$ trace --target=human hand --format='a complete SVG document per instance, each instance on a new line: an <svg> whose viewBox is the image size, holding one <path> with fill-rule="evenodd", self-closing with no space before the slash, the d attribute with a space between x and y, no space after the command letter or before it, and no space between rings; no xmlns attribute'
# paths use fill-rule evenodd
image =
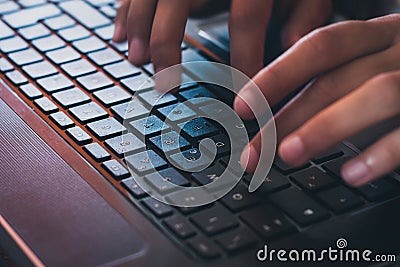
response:
<svg viewBox="0 0 400 267"><path fill-rule="evenodd" d="M349 21L336 24L316 30L299 41L278 59L255 76L254 81L272 106L276 104L285 96L302 85L310 81L305 90L276 115L276 123L278 138L281 142L278 150L281 158L291 165L299 166L341 141L379 122L400 115L400 62L398 58L400 54L400 15L391 15L367 21ZM342 176L349 185L358 186L385 175L400 165L400 127L398 127L344 165L342 169ZM258 105L250 86L245 86L240 92L234 103L235 109L242 118L248 119L263 112L263 107ZM242 153L243 162L248 161L247 170L252 172L263 159L259 159L262 138L259 133L250 143ZM254 108L257 114L253 114L242 98Z"/></svg>

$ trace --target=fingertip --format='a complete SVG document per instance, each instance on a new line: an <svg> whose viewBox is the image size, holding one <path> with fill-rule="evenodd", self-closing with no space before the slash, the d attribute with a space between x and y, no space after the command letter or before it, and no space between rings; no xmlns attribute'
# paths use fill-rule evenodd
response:
<svg viewBox="0 0 400 267"><path fill-rule="evenodd" d="M243 96L239 95L237 95L234 101L234 108L238 115L242 118L246 120L247 119L252 119L254 118L254 114L251 108L250 107L243 98Z"/></svg>
<svg viewBox="0 0 400 267"><path fill-rule="evenodd" d="M128 60L133 64L137 66L143 65L149 61L149 54L147 46L139 39L137 38L133 38L130 42L129 47Z"/></svg>
<svg viewBox="0 0 400 267"><path fill-rule="evenodd" d="M304 144L302 140L299 136L295 135L296 136L290 136L284 139L279 147L278 151L280 158L289 164L295 166L301 165L303 162L303 157L305 150Z"/></svg>
<svg viewBox="0 0 400 267"><path fill-rule="evenodd" d="M249 144L249 145L245 147L241 155L240 160L241 165L247 172L252 173L256 170L258 163L259 159L259 155L257 151L253 145L251 144Z"/></svg>
<svg viewBox="0 0 400 267"><path fill-rule="evenodd" d="M373 178L369 176L371 176L371 172L367 164L366 165L363 161L356 159L354 159L344 164L341 170L341 175L346 183L354 187L360 186L366 183Z"/></svg>

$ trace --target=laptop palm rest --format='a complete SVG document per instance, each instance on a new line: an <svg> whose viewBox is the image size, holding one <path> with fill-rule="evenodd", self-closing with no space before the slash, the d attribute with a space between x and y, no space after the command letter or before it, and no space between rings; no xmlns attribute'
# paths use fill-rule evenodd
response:
<svg viewBox="0 0 400 267"><path fill-rule="evenodd" d="M43 264L51 266L89 266L115 264L140 256L145 252L147 245L134 229L51 148L0 98L0 115L2 119L0 126L0 215L33 252Z"/></svg>

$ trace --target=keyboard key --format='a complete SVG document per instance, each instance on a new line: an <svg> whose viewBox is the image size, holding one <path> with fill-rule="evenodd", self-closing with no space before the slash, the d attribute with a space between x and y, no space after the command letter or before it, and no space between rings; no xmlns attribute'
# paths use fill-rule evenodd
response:
<svg viewBox="0 0 400 267"><path fill-rule="evenodd" d="M69 108L78 105L85 103L90 102L90 97L88 96L78 88L74 88L72 89L66 90L56 93L53 94L53 98L65 108Z"/></svg>
<svg viewBox="0 0 400 267"><path fill-rule="evenodd" d="M189 100L192 105L202 105L206 104L209 100L203 98L211 98L215 99L218 97L217 96L207 89L203 87L199 87L192 89L183 91L179 93L179 94L184 101ZM202 98L204 99L195 99L197 98Z"/></svg>
<svg viewBox="0 0 400 267"><path fill-rule="evenodd" d="M137 173L140 174L147 173L156 169L159 169L167 166L167 162L156 153L152 150L147 150L142 152L125 157L125 160L128 166L132 169Z"/></svg>
<svg viewBox="0 0 400 267"><path fill-rule="evenodd" d="M183 217L179 216L175 216L167 219L164 222L167 227L178 237L182 239L186 239L196 234L195 230L190 223L187 222Z"/></svg>
<svg viewBox="0 0 400 267"><path fill-rule="evenodd" d="M172 184L179 186L186 186L191 184L188 180L175 170L170 168L170 169L163 170L158 172L146 175L145 180L145 181L158 191L161 194L166 194L176 190L173 186Z"/></svg>
<svg viewBox="0 0 400 267"><path fill-rule="evenodd" d="M59 74L45 78L40 79L37 81L38 83L46 92L51 93L64 89L69 88L74 86L74 84L62 74Z"/></svg>
<svg viewBox="0 0 400 267"><path fill-rule="evenodd" d="M278 172L275 168L271 168L270 172L269 173L265 179L259 190L262 192L271 192L280 190L289 187L290 185L289 179ZM251 179L251 176L246 174L245 178L249 183Z"/></svg>
<svg viewBox="0 0 400 267"><path fill-rule="evenodd" d="M45 37L50 35L51 33L46 27L41 24L37 24L35 25L23 28L19 30L18 31L21 36L27 40L33 40L39 38Z"/></svg>
<svg viewBox="0 0 400 267"><path fill-rule="evenodd" d="M114 25L111 25L100 28L97 28L94 30L95 34L101 38L102 39L106 41L108 41L112 39L114 32L115 27Z"/></svg>
<svg viewBox="0 0 400 267"><path fill-rule="evenodd" d="M126 131L126 128L115 119L113 118L107 118L102 120L93 122L88 124L87 127L95 136L101 140L103 140L107 138L113 137Z"/></svg>
<svg viewBox="0 0 400 267"><path fill-rule="evenodd" d="M319 190L326 187L330 186L336 182L336 180L332 178L332 177L315 167L313 167L303 171L295 173L296 174L291 175L292 179L293 179L303 188L307 190Z"/></svg>
<svg viewBox="0 0 400 267"><path fill-rule="evenodd" d="M216 164L206 169L192 173L193 178L198 184L202 185L206 185L211 183L215 181L212 188L217 190L221 188L221 187L225 188L233 185L232 182L237 182L232 179L221 179L221 175L224 173L225 169L222 165L218 164ZM234 176L228 170L226 174L229 176L230 177Z"/></svg>
<svg viewBox="0 0 400 267"><path fill-rule="evenodd" d="M201 139L215 134L219 131L218 130L209 120L202 118L196 118L187 122L178 124L178 127L181 128L184 133L188 136L193 139Z"/></svg>
<svg viewBox="0 0 400 267"><path fill-rule="evenodd" d="M19 71L15 70L14 71L8 72L6 74L7 78L10 79L10 80L13 84L18 85L23 84L28 82L27 78L20 73Z"/></svg>
<svg viewBox="0 0 400 267"><path fill-rule="evenodd" d="M3 20L8 23L11 27L16 28L20 28L36 24L40 20L46 19L47 18L56 16L61 14L61 12L55 5L51 4L43 5L27 9L24 9L14 13L3 16Z"/></svg>
<svg viewBox="0 0 400 267"><path fill-rule="evenodd" d="M74 25L75 25L75 21L70 18L70 17L66 15L62 15L57 17L51 18L44 20L44 24L45 24L51 29L55 31L70 27Z"/></svg>
<svg viewBox="0 0 400 267"><path fill-rule="evenodd" d="M152 198L146 198L148 199L144 199L142 202L153 214L160 218L161 217L165 217L171 215L173 212L172 208L169 206L159 201Z"/></svg>
<svg viewBox="0 0 400 267"><path fill-rule="evenodd" d="M8 60L4 58L0 58L0 72L4 73L8 71L10 71L14 69L13 64L12 66Z"/></svg>
<svg viewBox="0 0 400 267"><path fill-rule="evenodd" d="M331 209L336 213L340 213L348 211L363 205L364 203L362 199L347 188L341 185L321 192L317 195L319 199L323 202Z"/></svg>
<svg viewBox="0 0 400 267"><path fill-rule="evenodd" d="M339 148L337 147L335 147L331 149L327 151L326 151L323 153L314 158L313 161L317 163L318 164L334 159L339 157L343 155L343 151Z"/></svg>
<svg viewBox="0 0 400 267"><path fill-rule="evenodd" d="M9 58L17 65L20 66L37 62L42 60L43 58L39 53L32 49L28 49L26 50L25 50L9 54Z"/></svg>
<svg viewBox="0 0 400 267"><path fill-rule="evenodd" d="M173 95L168 93L164 94L160 92L155 90L151 90L140 94L139 97L145 103L151 107L156 107L163 106L167 104L173 103L177 101L177 98Z"/></svg>
<svg viewBox="0 0 400 267"><path fill-rule="evenodd" d="M93 91L98 90L105 87L113 85L113 83L105 74L101 72L97 72L97 73L92 74L78 78L77 80L85 89L89 91Z"/></svg>
<svg viewBox="0 0 400 267"><path fill-rule="evenodd" d="M65 41L70 42L82 39L90 36L90 32L80 25L76 25L76 26L58 31L58 35L64 39Z"/></svg>
<svg viewBox="0 0 400 267"><path fill-rule="evenodd" d="M129 177L129 171L120 163L117 160L113 159L115 160L110 160L103 163L102 162L102 167L110 174L112 175L114 179L119 180L123 179L124 178Z"/></svg>
<svg viewBox="0 0 400 267"><path fill-rule="evenodd" d="M203 232L209 235L213 235L219 233L237 226L238 222L236 218L229 212L221 206L215 206L211 208L200 212L194 215L190 218Z"/></svg>
<svg viewBox="0 0 400 267"><path fill-rule="evenodd" d="M243 228L240 228L228 233L222 235L217 238L216 237L216 242L226 251L229 253L233 253L250 247L256 244L258 240L256 236L251 232L247 229Z"/></svg>
<svg viewBox="0 0 400 267"><path fill-rule="evenodd" d="M190 143L184 138L177 133L173 131L168 133L167 133L150 138L150 140L154 146L155 146L161 151L165 153L170 153L170 152L178 150L178 149L183 150L187 149L190 145Z"/></svg>
<svg viewBox="0 0 400 267"><path fill-rule="evenodd" d="M223 165L227 167L229 163L229 170L236 174L237 175L241 175L245 172L244 171L241 165L240 161L234 161L230 162L230 156L228 155L229 156L225 156L219 159L219 162Z"/></svg>
<svg viewBox="0 0 400 267"><path fill-rule="evenodd" d="M300 190L294 187L292 187L271 195L270 194L270 199L279 207L291 217L291 218L302 226L306 226L314 223L329 217L329 213L319 204Z"/></svg>
<svg viewBox="0 0 400 267"><path fill-rule="evenodd" d="M115 154L119 157L123 157L125 153L126 154L129 154L135 152L139 150L143 150L147 147L146 146L141 140L131 133L129 133L122 136L118 136L111 139L106 140L105 143L113 152Z"/></svg>
<svg viewBox="0 0 400 267"><path fill-rule="evenodd" d="M32 84L28 84L21 86L20 89L29 99L35 99L41 97L43 94L37 88L37 87Z"/></svg>
<svg viewBox="0 0 400 267"><path fill-rule="evenodd" d="M18 1L21 6L26 8L30 8L36 6L41 5L46 3L46 0L20 0Z"/></svg>
<svg viewBox="0 0 400 267"><path fill-rule="evenodd" d="M215 136L210 137L214 142L217 153L217 155L224 155L230 152L231 151L231 147L229 138L225 135L221 135L223 134Z"/></svg>
<svg viewBox="0 0 400 267"><path fill-rule="evenodd" d="M57 36L55 35L51 35L51 36L33 40L32 43L36 48L42 52L46 52L52 50L54 50L60 48L65 47L65 42Z"/></svg>
<svg viewBox="0 0 400 267"><path fill-rule="evenodd" d="M28 44L21 38L19 36L15 36L15 37L10 38L0 41L0 49L2 53L9 53L14 52L28 48Z"/></svg>
<svg viewBox="0 0 400 267"><path fill-rule="evenodd" d="M118 86L114 86L114 87L106 89L101 90L94 93L94 96L106 106L108 106L128 101L133 97L120 87Z"/></svg>
<svg viewBox="0 0 400 267"><path fill-rule="evenodd" d="M110 6L102 6L99 10L105 15L110 18L115 18L117 13L117 10L113 8Z"/></svg>
<svg viewBox="0 0 400 267"><path fill-rule="evenodd" d="M101 66L117 62L122 60L123 58L117 53L113 50L109 48L106 49L88 54L88 56L96 65Z"/></svg>
<svg viewBox="0 0 400 267"><path fill-rule="evenodd" d="M128 42L126 41L118 43L114 42L110 42L111 45L120 52L123 53L128 51Z"/></svg>
<svg viewBox="0 0 400 267"><path fill-rule="evenodd" d="M329 162L323 165L323 167L324 169L338 177L341 177L341 169L344 164L352 158L349 157L343 157Z"/></svg>
<svg viewBox="0 0 400 267"><path fill-rule="evenodd" d="M129 103L125 103L118 105L112 107L111 110L121 121L126 120L130 120L142 117L147 114L149 114L149 110L141 104L138 100L132 99Z"/></svg>
<svg viewBox="0 0 400 267"><path fill-rule="evenodd" d="M79 59L81 58L80 54L70 47L67 47L63 48L52 51L46 53L46 56L57 65L69 62L75 60Z"/></svg>
<svg viewBox="0 0 400 267"><path fill-rule="evenodd" d="M100 144L96 143L92 143L84 146L84 150L95 160L98 162L102 162L103 161L108 160L112 157L111 156Z"/></svg>
<svg viewBox="0 0 400 267"><path fill-rule="evenodd" d="M94 72L96 71L96 68L86 60L85 59L82 59L75 61L61 65L61 68L65 71L72 77L76 77Z"/></svg>
<svg viewBox="0 0 400 267"><path fill-rule="evenodd" d="M60 111L61 112L57 112L50 115L50 118L56 123L59 128L64 129L75 126L75 125L71 118L67 116L64 112Z"/></svg>
<svg viewBox="0 0 400 267"><path fill-rule="evenodd" d="M240 218L247 224L255 231L262 236L264 240L267 240L295 231L295 227L285 218L281 212L271 205L264 205L244 212L240 214Z"/></svg>
<svg viewBox="0 0 400 267"><path fill-rule="evenodd" d="M393 192L393 186L387 181L383 179L381 179L367 184L356 189L366 198L366 199L373 202L374 201L380 200L390 196Z"/></svg>
<svg viewBox="0 0 400 267"><path fill-rule="evenodd" d="M131 91L132 93L136 93L138 91L143 91L153 89L155 85L154 81L149 77L147 75L141 74L140 75L128 78L121 80L121 83Z"/></svg>
<svg viewBox="0 0 400 267"><path fill-rule="evenodd" d="M212 203L204 206L194 206L193 208L193 205L198 205L198 203L203 201L205 199L209 198L209 194L202 190L192 191L194 190L181 190L176 192L168 194L165 199L170 203L177 205L179 204L181 212L185 214L189 214L208 208L214 204Z"/></svg>
<svg viewBox="0 0 400 267"><path fill-rule="evenodd" d="M52 65L48 62L44 61L42 62L36 63L25 66L21 68L33 79L36 79L52 75L58 73L58 70Z"/></svg>
<svg viewBox="0 0 400 267"><path fill-rule="evenodd" d="M194 111L186 105L184 104L180 104L178 108L176 103L175 105L171 105L166 107L160 108L158 110L164 117L168 119L168 121L175 122L181 121L183 120L187 120L192 117L196 115L196 112Z"/></svg>
<svg viewBox="0 0 400 267"><path fill-rule="evenodd" d="M216 258L220 256L221 254L217 246L208 239L203 237L199 237L189 241L188 244L196 253L200 257L209 259L212 258Z"/></svg>
<svg viewBox="0 0 400 267"><path fill-rule="evenodd" d="M199 110L203 113L208 117L215 118L217 118L221 120L229 118L229 115L232 110L231 108L216 103L212 103L204 106L199 107Z"/></svg>
<svg viewBox="0 0 400 267"><path fill-rule="evenodd" d="M72 44L76 49L82 53L86 54L87 53L92 52L106 48L106 47L105 43L98 38L94 36L91 36L91 37L73 42Z"/></svg>
<svg viewBox="0 0 400 267"><path fill-rule="evenodd" d="M53 112L58 111L58 107L50 100L46 97L42 97L42 98L37 99L33 102L39 107L40 110L46 114L49 114Z"/></svg>
<svg viewBox="0 0 400 267"><path fill-rule="evenodd" d="M196 148L195 148L188 150L181 153L181 152L169 156L171 160L173 160L177 165L180 169L185 171L190 172L201 169L209 165L212 161L207 155L203 155L201 158L201 152Z"/></svg>
<svg viewBox="0 0 400 267"><path fill-rule="evenodd" d="M64 2L60 3L59 7L78 21L87 28L92 29L110 24L111 24L111 20L106 17L89 5L82 1L74 1L72 2Z"/></svg>
<svg viewBox="0 0 400 267"><path fill-rule="evenodd" d="M235 212L254 206L260 203L261 199L259 194L251 193L248 192L248 188L241 184L238 184L237 186L221 199L224 205L225 205L231 210Z"/></svg>
<svg viewBox="0 0 400 267"><path fill-rule="evenodd" d="M2 21L0 21L0 40L3 39L8 38L14 36L14 32ZM1 6L0 8L1 10Z"/></svg>
<svg viewBox="0 0 400 267"><path fill-rule="evenodd" d="M14 12L19 10L20 9L18 5L18 4L14 3L16 2L11 1L7 1L3 2L0 2L0 15L1 15Z"/></svg>
<svg viewBox="0 0 400 267"><path fill-rule="evenodd" d="M83 145L92 142L92 138L81 128L79 126L75 126L75 127L67 129L67 134L79 145Z"/></svg>
<svg viewBox="0 0 400 267"><path fill-rule="evenodd" d="M311 165L308 163L304 164L303 166L295 167L289 165L282 160L278 157L277 157L274 162L274 165L285 175L290 174L297 171L307 168L307 167Z"/></svg>
<svg viewBox="0 0 400 267"><path fill-rule="evenodd" d="M141 198L147 195L145 191L138 185L134 179L133 177L125 179L122 181L122 185L136 198Z"/></svg>
<svg viewBox="0 0 400 267"><path fill-rule="evenodd" d="M110 74L113 78L118 79L124 78L130 76L137 75L141 73L140 69L129 63L128 61L124 60L124 61L117 63L104 67L105 71ZM128 85L133 84L131 85L137 87L141 84L135 84L132 82L136 79L132 78L125 81ZM143 80L139 80L139 82L141 81Z"/></svg>
<svg viewBox="0 0 400 267"><path fill-rule="evenodd" d="M81 123L85 124L95 120L104 118L108 116L108 113L96 103L92 102L90 102L90 103L71 108L70 113Z"/></svg>
<svg viewBox="0 0 400 267"><path fill-rule="evenodd" d="M157 116L151 115L151 116L137 120L130 122L130 125L141 135L147 136L156 134L166 130L170 129L170 126L161 121Z"/></svg>

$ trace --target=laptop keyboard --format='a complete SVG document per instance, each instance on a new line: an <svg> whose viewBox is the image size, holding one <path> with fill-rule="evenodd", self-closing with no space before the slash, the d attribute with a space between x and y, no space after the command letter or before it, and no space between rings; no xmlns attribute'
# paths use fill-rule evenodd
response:
<svg viewBox="0 0 400 267"><path fill-rule="evenodd" d="M0 0L0 76L13 85L25 101L101 172L105 172L105 177L136 207L188 254L199 259L211 259L236 255L263 242L289 236L317 223L376 204L394 195L399 187L393 178L387 177L357 189L347 187L340 178L340 169L344 162L356 154L343 143L301 167L293 168L277 158L259 191L250 194L246 189L252 177L247 173L234 189L217 202L202 207L180 208L169 206L149 197L132 178L127 166L148 182L152 188L172 200L176 197L166 181L182 186L196 186L209 184L224 171L229 160L229 139L221 128L204 118L191 119L200 114L224 117L224 112L203 99L195 101L169 116L165 125L166 116L179 102L200 97L220 98L216 89L192 82L181 87L177 93L166 95L160 102L154 103L159 94L153 89L154 83L150 77L153 71L151 64L138 68L127 62L128 46L126 42L118 44L110 42L114 28L112 22L119 4L112 0L65 1L59 0L22 0L18 1ZM169 162L173 162L188 170L207 164L200 161L199 142L206 137L213 139L217 145L217 157L210 167L198 173L179 172ZM182 43L183 61L207 60L192 48ZM250 137L258 131L258 127L250 122L245 125ZM201 77L201 70L188 70L185 80L190 82L190 75ZM129 121L134 133L129 133L122 123L125 119ZM235 173L241 168L239 163L228 171ZM143 118L154 105L151 117ZM161 180L153 174L157 171L166 180ZM135 101L134 108L128 107L128 101ZM140 86L139 96L132 100L132 94L138 92ZM145 135L146 144L137 137ZM163 137L163 145L160 132L168 129ZM186 199L189 205L192 200L189 195ZM181 152L186 160L178 157ZM182 136L176 133L182 128Z"/></svg>

